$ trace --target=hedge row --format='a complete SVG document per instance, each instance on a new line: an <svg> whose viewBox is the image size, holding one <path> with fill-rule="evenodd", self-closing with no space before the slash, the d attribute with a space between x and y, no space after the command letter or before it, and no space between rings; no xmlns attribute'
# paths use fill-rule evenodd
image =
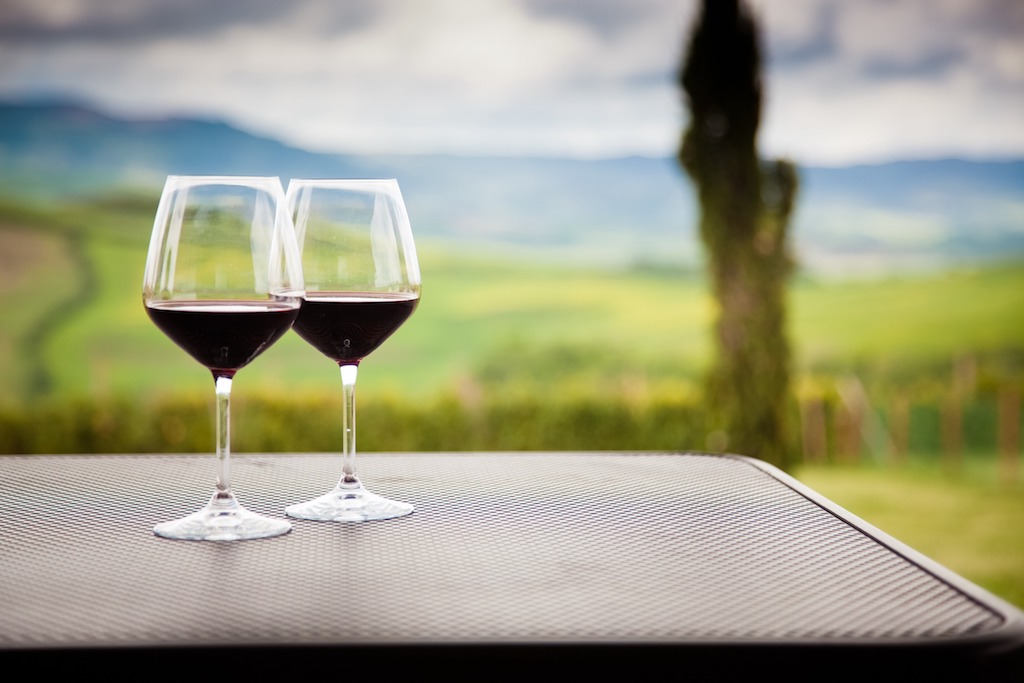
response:
<svg viewBox="0 0 1024 683"><path fill-rule="evenodd" d="M451 396L422 401L384 397L359 400L357 412L357 448L362 451L577 450L641 449L650 450L692 449L702 442L702 418L698 405L690 399L664 396L641 401L577 397L497 397L470 402ZM30 406L0 408L0 453L13 454L206 452L213 450L213 397L181 396L145 401L122 399L44 402ZM232 447L235 452L324 452L341 448L341 398L333 395L300 398L252 397L232 400Z"/></svg>
<svg viewBox="0 0 1024 683"><path fill-rule="evenodd" d="M357 446L359 451L678 450L708 449L705 416L700 397L686 392L609 393L539 392L494 392L468 397L445 393L429 400L395 396L360 396L357 413ZM213 396L186 395L140 400L120 398L40 402L29 405L0 407L0 454L211 452L213 445ZM996 452L1007 433L1006 413L996 396L979 395L956 404L956 419L950 422L949 400L927 397L903 406L901 426L894 419L894 405L874 405L851 421L849 406L835 395L818 396L818 426L810 420L809 402L792 408L792 460L826 461L885 454L877 451L898 444L903 452L940 454L953 444L965 454ZM341 396L333 393L286 398L247 394L232 401L232 445L235 452L331 452L341 447ZM1019 401L1014 407L1016 428L1009 435L1018 441L1022 419ZM818 429L817 447L813 447L813 430Z"/></svg>

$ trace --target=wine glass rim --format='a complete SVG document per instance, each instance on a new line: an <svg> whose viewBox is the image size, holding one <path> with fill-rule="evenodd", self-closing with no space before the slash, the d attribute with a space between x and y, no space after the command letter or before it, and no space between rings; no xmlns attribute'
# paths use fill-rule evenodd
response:
<svg viewBox="0 0 1024 683"><path fill-rule="evenodd" d="M315 184L323 186L335 186L365 184L393 184L397 183L397 178L291 178L288 183L303 184Z"/></svg>
<svg viewBox="0 0 1024 683"><path fill-rule="evenodd" d="M170 174L165 181L169 184L184 185L196 185L203 184L214 185L218 184L225 185L247 185L273 183L280 185L281 181L278 176L229 175L204 175Z"/></svg>

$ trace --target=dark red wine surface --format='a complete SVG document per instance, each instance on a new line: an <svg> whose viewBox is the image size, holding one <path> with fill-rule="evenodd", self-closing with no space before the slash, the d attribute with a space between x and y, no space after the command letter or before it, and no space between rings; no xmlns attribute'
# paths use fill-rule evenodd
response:
<svg viewBox="0 0 1024 683"><path fill-rule="evenodd" d="M405 322L416 308L419 298L413 294L375 293L343 293L317 292L307 294L293 328L304 340L340 365L349 364L356 365L366 356L377 348Z"/></svg>
<svg viewBox="0 0 1024 683"><path fill-rule="evenodd" d="M281 302L186 301L150 302L146 308L153 323L179 346L218 376L230 376L249 363L286 333L295 320L299 310L298 305Z"/></svg>

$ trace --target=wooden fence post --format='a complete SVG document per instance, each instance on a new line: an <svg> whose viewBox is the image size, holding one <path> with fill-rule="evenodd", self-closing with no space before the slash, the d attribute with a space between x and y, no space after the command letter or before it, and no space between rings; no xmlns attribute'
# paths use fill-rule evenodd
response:
<svg viewBox="0 0 1024 683"><path fill-rule="evenodd" d="M839 385L839 396L840 400L837 404L837 410L835 427L836 437L836 455L843 461L857 463L860 459L863 441L863 426L865 406L865 397L861 386L855 378L849 378Z"/></svg>
<svg viewBox="0 0 1024 683"><path fill-rule="evenodd" d="M963 435L962 422L963 418L962 401L959 392L954 390L950 392L941 407L941 432L943 447L943 460L948 473L958 473L962 465Z"/></svg>
<svg viewBox="0 0 1024 683"><path fill-rule="evenodd" d="M824 401L821 396L811 396L802 400L800 404L802 445L805 461L819 464L826 462L827 452L827 438Z"/></svg>
<svg viewBox="0 0 1024 683"><path fill-rule="evenodd" d="M856 376L850 376L839 386L839 395L844 409L842 427L842 448L843 454L858 460L866 448L870 457L877 461L888 459L894 450L893 442L889 431L878 413L874 408L863 384Z"/></svg>
<svg viewBox="0 0 1024 683"><path fill-rule="evenodd" d="M1016 482L1018 475L1020 440L1020 393L1015 387L1007 387L1000 392L999 396L998 419L998 437L1000 469L1001 479L1007 484L1012 484Z"/></svg>
<svg viewBox="0 0 1024 683"><path fill-rule="evenodd" d="M890 414L889 429L895 462L905 464L909 455L910 413L909 398L901 392L893 400Z"/></svg>

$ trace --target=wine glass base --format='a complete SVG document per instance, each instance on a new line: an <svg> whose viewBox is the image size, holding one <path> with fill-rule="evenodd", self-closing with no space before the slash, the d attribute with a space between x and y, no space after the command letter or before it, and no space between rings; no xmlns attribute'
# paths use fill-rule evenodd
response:
<svg viewBox="0 0 1024 683"><path fill-rule="evenodd" d="M165 538L184 540L233 541L272 537L288 533L293 526L286 520L267 517L247 510L231 498L227 500L218 500L216 493L208 505L199 511L179 519L154 525L153 532L157 535Z"/></svg>
<svg viewBox="0 0 1024 683"><path fill-rule="evenodd" d="M338 484L332 491L306 502L292 505L285 508L285 513L290 517L318 521L349 521L353 522L390 519L404 516L414 512L413 504L390 500L366 490L361 484L349 485Z"/></svg>

